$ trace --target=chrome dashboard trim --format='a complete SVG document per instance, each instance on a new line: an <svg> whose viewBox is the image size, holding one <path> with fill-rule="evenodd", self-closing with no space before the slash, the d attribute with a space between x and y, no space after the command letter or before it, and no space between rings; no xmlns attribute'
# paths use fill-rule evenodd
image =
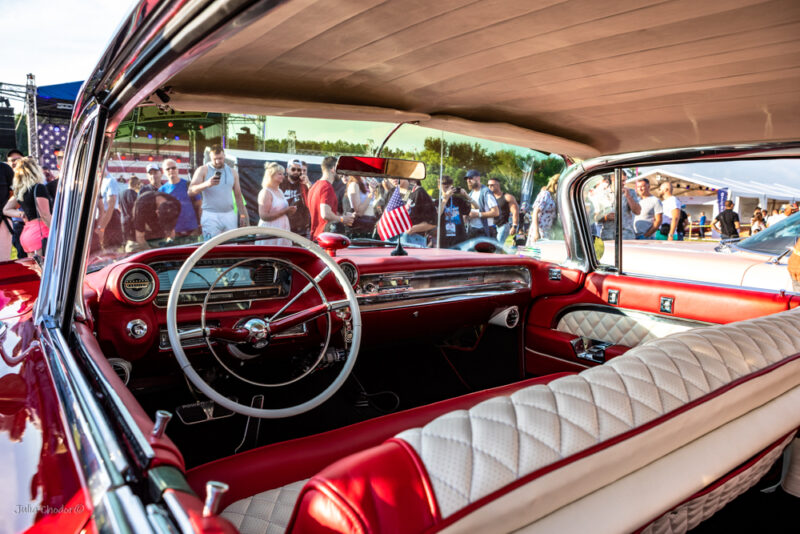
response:
<svg viewBox="0 0 800 534"><path fill-rule="evenodd" d="M421 296L416 295L410 296L400 302L393 300L392 301L364 302L359 297L359 304L362 312L366 312L406 308L468 301L486 298L511 295L523 292L518 289L510 289L508 290L487 290L465 293L464 292L458 293Z"/></svg>
<svg viewBox="0 0 800 534"><path fill-rule="evenodd" d="M282 262L273 258L265 258L249 257L245 258L237 257L214 258L220 263L216 266L230 268L232 265L226 265L220 262L243 263L247 261L260 259L266 263L271 263L274 270L272 282L273 285L263 285L247 287L233 288L222 288L212 291L219 293L239 293L274 288L280 288L277 282L280 268L277 264ZM252 306L252 300L273 300L287 297L287 295L278 295L276 296L260 297L256 298L252 297L238 298L234 296L229 299L209 301L209 305L225 304L247 302ZM158 308L166 309L167 305L158 303L159 297L169 296L171 285L165 289L161 286L152 303ZM163 264L175 263L173 260L151 262L147 265L156 272L157 276L161 273L154 267ZM180 295L206 295L208 291L205 288L200 290L194 290L182 291ZM200 306L203 302L190 302L177 305L180 307L191 306ZM215 266L212 262L208 266Z"/></svg>
<svg viewBox="0 0 800 534"><path fill-rule="evenodd" d="M385 302L392 302L450 296L468 295L476 293L501 294L518 291L531 291L531 273L525 266L500 266L498 267L487 267L476 272L476 269L461 268L419 271L404 271L367 275L362 275L359 288L359 303L365 306ZM445 280L450 281L459 277L476 277L481 278L473 283L465 283L461 280L456 280L456 285L445 285L441 287L429 287L414 289L414 281L422 279L427 281L436 280ZM500 281L486 281L486 277L505 273L512 275L515 279ZM381 289L374 287L382 282L389 282L388 286ZM364 294L364 289L371 286L373 290ZM394 285L399 280L405 285Z"/></svg>

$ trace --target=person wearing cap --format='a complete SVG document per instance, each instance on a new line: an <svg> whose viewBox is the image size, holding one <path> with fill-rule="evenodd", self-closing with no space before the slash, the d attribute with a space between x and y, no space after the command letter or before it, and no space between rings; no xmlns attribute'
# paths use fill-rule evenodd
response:
<svg viewBox="0 0 800 534"><path fill-rule="evenodd" d="M478 170L471 169L466 174L466 179L470 190L469 194L473 202L478 207L472 209L469 215L470 219L469 223L468 236L469 239L485 236L493 239L497 239L497 228L495 224L495 218L499 216L499 208L496 199L488 187L481 184L481 174Z"/></svg>
<svg viewBox="0 0 800 534"><path fill-rule="evenodd" d="M180 202L181 210L174 229L177 242L186 243L198 240L192 236L197 236L199 227L196 215L194 204L201 201L199 194L190 198L188 194L188 181L180 178L176 161L172 159L165 159L162 163L163 170L167 177L168 181L158 189L159 192L168 194L176 198Z"/></svg>
<svg viewBox="0 0 800 534"><path fill-rule="evenodd" d="M157 192L162 185L162 171L158 164L154 163L147 164L146 170L149 181L143 184L139 192L141 194L148 192Z"/></svg>
<svg viewBox="0 0 800 534"><path fill-rule="evenodd" d="M207 240L226 231L240 227L249 226L249 221L241 190L238 171L225 164L225 153L222 145L213 145L210 149L210 162L196 169L188 189L188 195L192 197L198 194L202 194L202 208L201 223L203 238ZM234 197L236 205L236 211L234 211Z"/></svg>
<svg viewBox="0 0 800 534"><path fill-rule="evenodd" d="M175 197L167 193L149 191L139 195L134 205L133 216L133 225L135 236L135 241L126 243L126 251L142 250L151 247L159 247L174 241L176 225L182 211L181 202ZM188 208L193 212L192 207Z"/></svg>
<svg viewBox="0 0 800 534"><path fill-rule="evenodd" d="M291 160L287 166L286 179L281 182L279 187L283 194L289 206L293 206L298 208L288 216L290 224L291 231L304 237L308 238L310 234L310 226L311 222L307 196L310 185L308 177L303 170L303 165L301 161L297 160Z"/></svg>

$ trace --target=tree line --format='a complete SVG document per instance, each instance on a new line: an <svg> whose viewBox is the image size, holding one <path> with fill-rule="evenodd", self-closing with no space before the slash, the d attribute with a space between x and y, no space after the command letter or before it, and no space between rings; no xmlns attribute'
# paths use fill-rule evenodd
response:
<svg viewBox="0 0 800 534"><path fill-rule="evenodd" d="M439 137L426 137L421 151L384 148L381 156L422 161L426 166L427 177L421 184L434 197L438 196L438 183L440 171L440 164L444 174L452 177L458 187L466 187L465 174L470 169L479 170L485 177L483 184L489 178L499 179L504 191L509 192L519 199L521 194L523 178L527 172L533 171L534 184L533 189L533 198L552 175L562 172L565 166L562 157L531 151L526 154L507 149L492 151L478 143L460 142L443 142ZM298 140L294 141L295 151L299 153L311 153L321 155L372 155L374 148L368 143L354 143L342 140L330 141ZM290 144L288 139L266 139L265 150L269 152L288 153Z"/></svg>

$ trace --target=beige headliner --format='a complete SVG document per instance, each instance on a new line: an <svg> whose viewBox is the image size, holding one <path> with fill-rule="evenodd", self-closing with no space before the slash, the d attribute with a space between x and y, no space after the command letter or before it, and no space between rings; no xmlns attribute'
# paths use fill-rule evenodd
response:
<svg viewBox="0 0 800 534"><path fill-rule="evenodd" d="M660 1L638 0L495 0L459 1L291 0L203 55L170 81L176 109L255 113L386 121L419 120L423 125L581 157L659 148L754 141L798 140L800 133L800 2L796 0L678 0Z"/></svg>

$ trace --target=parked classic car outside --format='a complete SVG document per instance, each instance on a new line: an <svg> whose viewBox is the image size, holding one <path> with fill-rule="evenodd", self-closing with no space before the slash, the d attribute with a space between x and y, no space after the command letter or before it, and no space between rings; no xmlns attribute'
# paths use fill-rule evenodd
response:
<svg viewBox="0 0 800 534"><path fill-rule="evenodd" d="M800 295L628 273L620 225L604 254L597 254L584 194L603 175L619 192L610 214L623 221L622 176L631 167L684 162L800 157L800 105L796 49L800 10L796 2L503 2L169 1L141 1L122 24L76 101L46 257L0 264L0 448L4 462L0 531L293 532L686 531L709 519L710 528L769 528L770 520L794 527L800 476L797 431L800 424ZM139 127L156 128L141 117L179 117L195 141L210 114L218 114L219 142L229 143L227 122L243 115L348 120L417 126L518 147L521 153L563 154L571 164L561 175L557 199L567 256L559 263L514 255L409 247L406 255L393 255L394 247L323 233L315 243L284 230L247 226L261 216L251 203L237 228L200 242L179 245L164 238L126 250L104 238L115 182L102 183L113 158L135 145ZM391 171L378 146L369 177L415 178ZM192 173L203 166L200 145L191 149ZM254 243L265 238L292 240L292 246ZM431 177L447 167L442 142L439 170L427 165ZM212 158L205 168L229 172Z"/></svg>
<svg viewBox="0 0 800 534"><path fill-rule="evenodd" d="M697 281L778 291L796 291L788 270L788 260L792 248L800 236L800 214L796 214L755 235L736 242L721 245L719 241L689 241L671 242L651 240L623 240L624 272L666 278ZM563 241L539 241L529 247L521 247L518 253L535 258L560 263L567 259L567 250ZM615 255L615 242L607 242L604 247L604 254L598 260L613 263Z"/></svg>

